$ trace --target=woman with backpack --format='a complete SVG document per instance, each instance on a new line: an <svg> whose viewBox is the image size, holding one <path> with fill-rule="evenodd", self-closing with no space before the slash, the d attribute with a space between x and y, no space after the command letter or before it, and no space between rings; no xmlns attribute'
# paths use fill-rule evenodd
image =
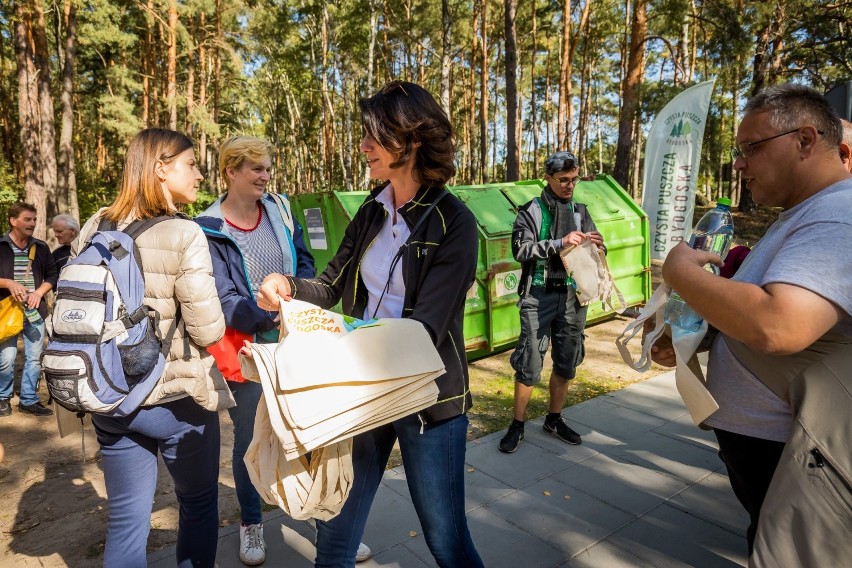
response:
<svg viewBox="0 0 852 568"><path fill-rule="evenodd" d="M139 408L123 418L93 413L92 418L101 450L109 508L104 567L146 567L146 546L157 479L157 456L159 451L173 479L180 510L177 543L177 566L212 567L215 561L218 531L218 481L220 437L218 411L235 405L229 389L204 347L215 343L223 336L225 324L212 273L212 265L206 239L200 227L177 210L181 205L194 202L202 176L197 165L191 140L179 132L161 129L145 129L132 139L127 151L120 189L116 200L87 221L75 243L75 253L86 244L103 219L114 222L122 230L135 220L157 219L156 223L135 238L144 274L144 303L158 313L161 337L171 339L162 376Z"/></svg>
<svg viewBox="0 0 852 568"><path fill-rule="evenodd" d="M353 437L353 454L354 484L339 516L318 524L316 567L354 567L357 546L395 441L399 443L409 491L428 545L439 566L456 568L484 566L470 536L464 509L464 467L468 421L466 413L472 404L462 328L466 293L474 282L477 254L477 226L473 214L458 198L448 193L445 184L454 174L455 142L450 120L429 92L414 83L393 80L373 96L361 100L363 135L360 146L373 179L389 180L370 193L346 229L339 249L322 274L314 280L278 274L270 275L261 286L257 302L262 309L277 310L279 298L304 300L328 309L341 300L343 313L357 318L412 318L422 323L431 336L447 371L435 380L440 392L437 403L425 410Z"/></svg>

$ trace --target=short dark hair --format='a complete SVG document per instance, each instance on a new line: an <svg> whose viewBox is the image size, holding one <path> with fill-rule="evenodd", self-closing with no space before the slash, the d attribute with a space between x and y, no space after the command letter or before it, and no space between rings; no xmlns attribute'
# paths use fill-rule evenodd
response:
<svg viewBox="0 0 852 568"><path fill-rule="evenodd" d="M808 125L814 126L822 135L823 141L833 149L839 148L842 138L842 127L838 113L818 91L804 85L789 83L766 88L748 100L745 109L746 113L766 112L769 116L769 124L779 131L793 130Z"/></svg>
<svg viewBox="0 0 852 568"><path fill-rule="evenodd" d="M18 218L24 211L28 211L32 213L37 214L37 210L35 206L25 202L15 202L8 210L8 216L9 220Z"/></svg>
<svg viewBox="0 0 852 568"><path fill-rule="evenodd" d="M362 114L362 124L366 134L397 158L390 167L396 168L401 166L414 156L413 174L420 183L430 185L444 185L455 175L455 139L451 123L445 111L423 87L411 82L395 80L390 82L371 97L360 99L359 104Z"/></svg>
<svg viewBox="0 0 852 568"><path fill-rule="evenodd" d="M557 151L548 158L545 162L545 173L549 175L562 171L571 171L576 169L580 166L577 158L573 153L566 151Z"/></svg>

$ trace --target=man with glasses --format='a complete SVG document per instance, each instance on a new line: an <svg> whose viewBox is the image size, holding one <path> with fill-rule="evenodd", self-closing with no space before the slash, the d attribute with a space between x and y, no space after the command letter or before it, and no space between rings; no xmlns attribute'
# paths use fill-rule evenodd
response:
<svg viewBox="0 0 852 568"><path fill-rule="evenodd" d="M504 453L514 453L524 436L524 421L533 386L540 381L544 357L551 339L553 367L549 382L549 411L544 424L544 430L569 444L581 444L581 437L563 421L561 413L569 380L573 379L584 355L583 334L587 309L578 302L573 279L566 272L559 254L562 249L588 240L603 248L603 240L585 206L573 200L574 189L579 179L579 167L576 155L560 150L545 161L546 185L541 195L520 208L513 230L512 241L513 256L522 266L519 300L521 331L511 362L515 372L514 419L498 447Z"/></svg>
<svg viewBox="0 0 852 568"><path fill-rule="evenodd" d="M751 518L746 537L750 556L754 548L759 514L783 450L794 425L793 409L774 393L731 351L731 338L745 345L745 353L783 355L799 354L829 332L852 339L852 257L847 250L852 238L852 178L838 157L841 144L841 120L822 95L803 85L787 84L766 89L748 101L736 138L734 166L758 203L783 209L777 222L770 227L731 280L717 278L703 268L706 263L720 264L718 256L680 244L670 252L663 267L663 278L718 332L709 354L707 386L720 408L704 422L714 429L733 490ZM656 343L651 356L659 364L675 365L669 339ZM785 546L798 547L806 545L807 535L787 535ZM837 420L852 413L852 407L827 419ZM808 565L791 559L789 565ZM782 546L781 538L770 546ZM769 517L761 522L772 523L775 519Z"/></svg>

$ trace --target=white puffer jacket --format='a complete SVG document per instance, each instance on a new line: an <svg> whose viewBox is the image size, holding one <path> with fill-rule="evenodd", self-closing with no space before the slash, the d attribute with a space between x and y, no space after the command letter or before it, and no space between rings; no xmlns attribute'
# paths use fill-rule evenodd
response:
<svg viewBox="0 0 852 568"><path fill-rule="evenodd" d="M236 406L230 390L211 357L204 348L217 342L224 336L225 324L212 272L212 264L206 238L198 225L189 219L175 218L159 222L136 239L145 275L145 304L157 310L160 316L160 330L163 337L167 336L179 306L181 318L174 334L163 375L143 404L149 406L190 396L202 407L213 412ZM103 208L85 223L77 239L72 245L73 257L96 230ZM129 223L119 223L120 230Z"/></svg>

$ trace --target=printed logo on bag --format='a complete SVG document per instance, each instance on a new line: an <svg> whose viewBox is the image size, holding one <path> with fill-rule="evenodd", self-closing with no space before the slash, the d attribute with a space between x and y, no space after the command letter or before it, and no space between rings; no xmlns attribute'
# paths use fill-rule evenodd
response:
<svg viewBox="0 0 852 568"><path fill-rule="evenodd" d="M73 310L68 310L62 313L60 317L61 321L68 323L72 323L82 321L86 316L86 312L82 310L76 309L71 309Z"/></svg>
<svg viewBox="0 0 852 568"><path fill-rule="evenodd" d="M292 318L288 323L288 328L298 332L310 332L323 330L333 333L341 333L341 328L337 320L329 316L327 311L319 308L306 310L292 314Z"/></svg>

